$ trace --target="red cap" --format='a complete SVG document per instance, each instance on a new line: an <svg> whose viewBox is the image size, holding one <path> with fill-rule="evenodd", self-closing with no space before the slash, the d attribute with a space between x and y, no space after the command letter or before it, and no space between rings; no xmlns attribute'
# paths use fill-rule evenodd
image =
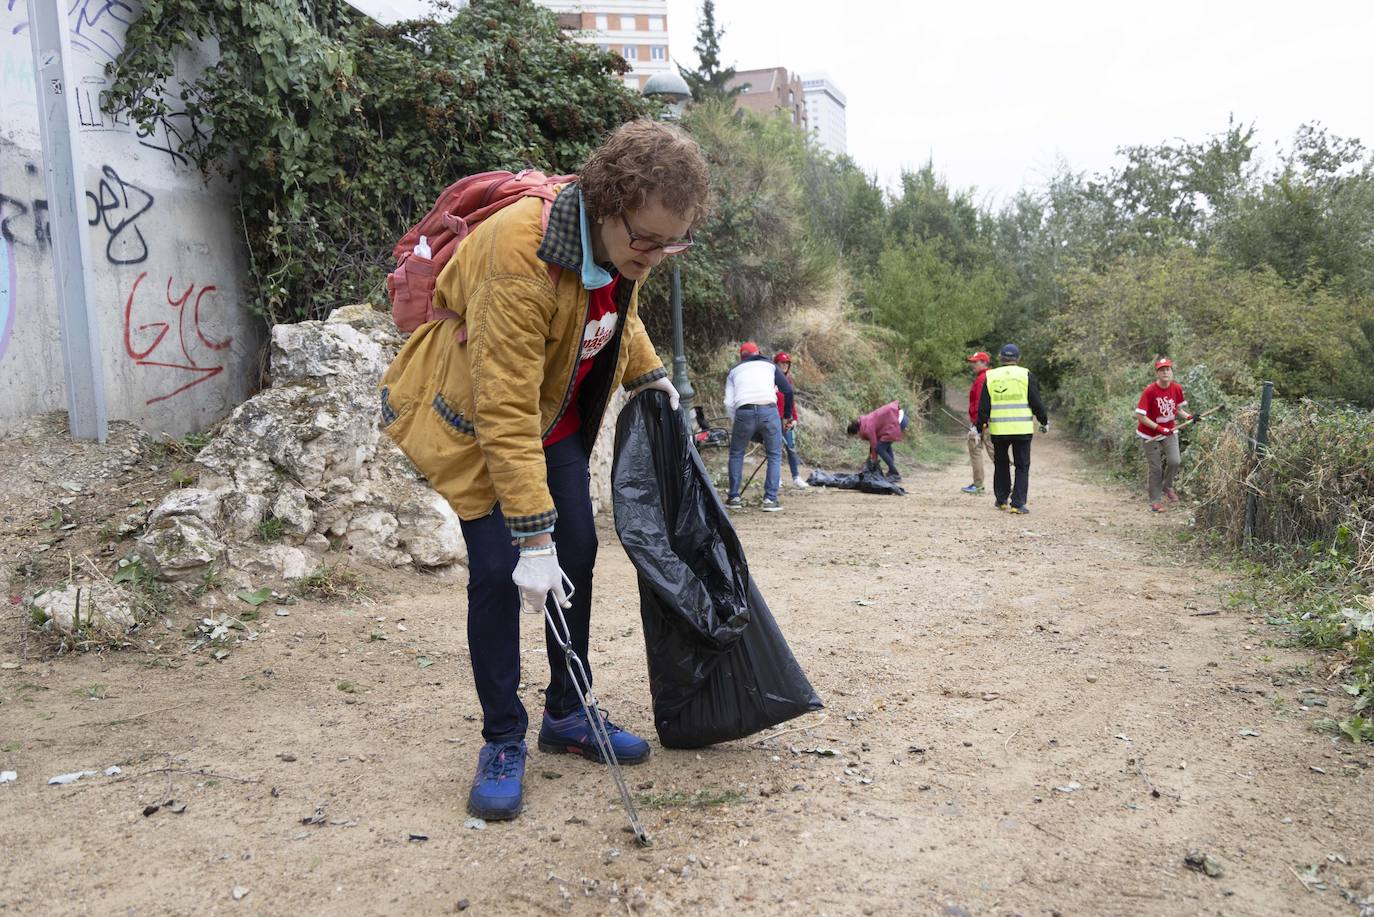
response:
<svg viewBox="0 0 1374 917"><path fill-rule="evenodd" d="M778 351L773 358L773 363L791 363L791 356L785 351Z"/></svg>
<svg viewBox="0 0 1374 917"><path fill-rule="evenodd" d="M968 362L982 361L985 362L990 363L991 359L988 353L983 351L979 351L966 358Z"/></svg>
<svg viewBox="0 0 1374 917"><path fill-rule="evenodd" d="M1172 368L1173 364L1171 360L1167 358L1160 358L1155 362L1154 367L1157 370L1164 368Z"/></svg>
<svg viewBox="0 0 1374 917"><path fill-rule="evenodd" d="M754 341L747 341L740 345L739 354L741 357L760 354L759 347Z"/></svg>

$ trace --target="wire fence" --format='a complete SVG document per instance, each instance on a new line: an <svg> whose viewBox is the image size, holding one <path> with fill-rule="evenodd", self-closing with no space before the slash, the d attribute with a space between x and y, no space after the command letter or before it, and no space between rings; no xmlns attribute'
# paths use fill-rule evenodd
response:
<svg viewBox="0 0 1374 917"><path fill-rule="evenodd" d="M1223 422L1202 426L1195 432L1190 487L1199 504L1196 518L1200 527L1222 535L1228 542L1256 553L1275 550L1309 551L1315 546L1334 547L1351 558L1355 572L1374 579L1374 412L1304 400L1295 402L1274 401L1266 445L1257 441L1261 408L1257 403L1234 409Z"/></svg>

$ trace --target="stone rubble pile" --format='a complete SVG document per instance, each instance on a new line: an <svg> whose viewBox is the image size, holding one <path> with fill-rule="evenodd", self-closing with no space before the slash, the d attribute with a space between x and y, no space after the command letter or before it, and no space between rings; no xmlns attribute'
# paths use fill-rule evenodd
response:
<svg viewBox="0 0 1374 917"><path fill-rule="evenodd" d="M235 409L196 458L202 470L196 486L171 492L151 512L137 548L145 565L163 580L196 580L213 568L288 580L301 578L320 565L327 551L342 550L361 560L383 565L443 568L466 560L457 516L379 428L379 378L404 341L388 315L363 304L338 309L325 320L274 326L271 337L272 385Z"/></svg>

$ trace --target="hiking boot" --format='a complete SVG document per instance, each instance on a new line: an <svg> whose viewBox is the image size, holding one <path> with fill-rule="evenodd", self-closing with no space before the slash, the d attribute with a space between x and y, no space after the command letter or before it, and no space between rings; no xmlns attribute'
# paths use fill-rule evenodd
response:
<svg viewBox="0 0 1374 917"><path fill-rule="evenodd" d="M1171 488L1165 491L1165 495L1170 503L1176 503L1180 501L1180 497L1174 489Z"/></svg>
<svg viewBox="0 0 1374 917"><path fill-rule="evenodd" d="M962 493L973 495L979 495L983 492L983 488L973 485L969 485L960 489Z"/></svg>
<svg viewBox="0 0 1374 917"><path fill-rule="evenodd" d="M783 508L777 500L764 499L761 504L761 510L765 512L774 512L781 511Z"/></svg>
<svg viewBox="0 0 1374 917"><path fill-rule="evenodd" d="M602 758L585 711L579 709L564 717L555 719L545 711L538 739L538 750L552 754L576 754L593 761L601 762ZM603 722L617 760L623 765L634 765L646 761L650 755L650 746L646 741L618 727L603 713Z"/></svg>
<svg viewBox="0 0 1374 917"><path fill-rule="evenodd" d="M515 818L522 809L522 784L527 753L524 741L487 742L479 752L479 760L467 802L467 810L471 815L487 820L507 820Z"/></svg>
<svg viewBox="0 0 1374 917"><path fill-rule="evenodd" d="M902 478L901 474L894 469L886 473L885 478L891 482L900 482Z"/></svg>
<svg viewBox="0 0 1374 917"><path fill-rule="evenodd" d="M798 489L808 489L810 485L799 476L793 478L793 486Z"/></svg>
<svg viewBox="0 0 1374 917"><path fill-rule="evenodd" d="M1150 508L1151 512L1156 513L1160 513L1164 511L1163 503L1156 502L1150 504Z"/></svg>
<svg viewBox="0 0 1374 917"><path fill-rule="evenodd" d="M1030 514L1028 508L1024 506L1019 507L1012 505L1009 510L1011 514L1027 515Z"/></svg>
<svg viewBox="0 0 1374 917"><path fill-rule="evenodd" d="M743 509L743 504L741 498L738 496L732 496L727 499L725 506L729 509Z"/></svg>

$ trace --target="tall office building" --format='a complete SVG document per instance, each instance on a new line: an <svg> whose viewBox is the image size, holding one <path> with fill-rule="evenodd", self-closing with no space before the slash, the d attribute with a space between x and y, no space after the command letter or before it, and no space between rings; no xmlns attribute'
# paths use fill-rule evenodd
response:
<svg viewBox="0 0 1374 917"><path fill-rule="evenodd" d="M668 52L667 0L586 0L580 3L569 0L535 0L556 13L561 27L578 32L578 38L619 54L629 63L632 69L625 77L628 86L639 90L652 75L672 68Z"/></svg>
<svg viewBox="0 0 1374 917"><path fill-rule="evenodd" d="M836 155L844 155L847 151L846 128L846 97L825 74L815 74L802 78L802 84L810 132L822 146Z"/></svg>

